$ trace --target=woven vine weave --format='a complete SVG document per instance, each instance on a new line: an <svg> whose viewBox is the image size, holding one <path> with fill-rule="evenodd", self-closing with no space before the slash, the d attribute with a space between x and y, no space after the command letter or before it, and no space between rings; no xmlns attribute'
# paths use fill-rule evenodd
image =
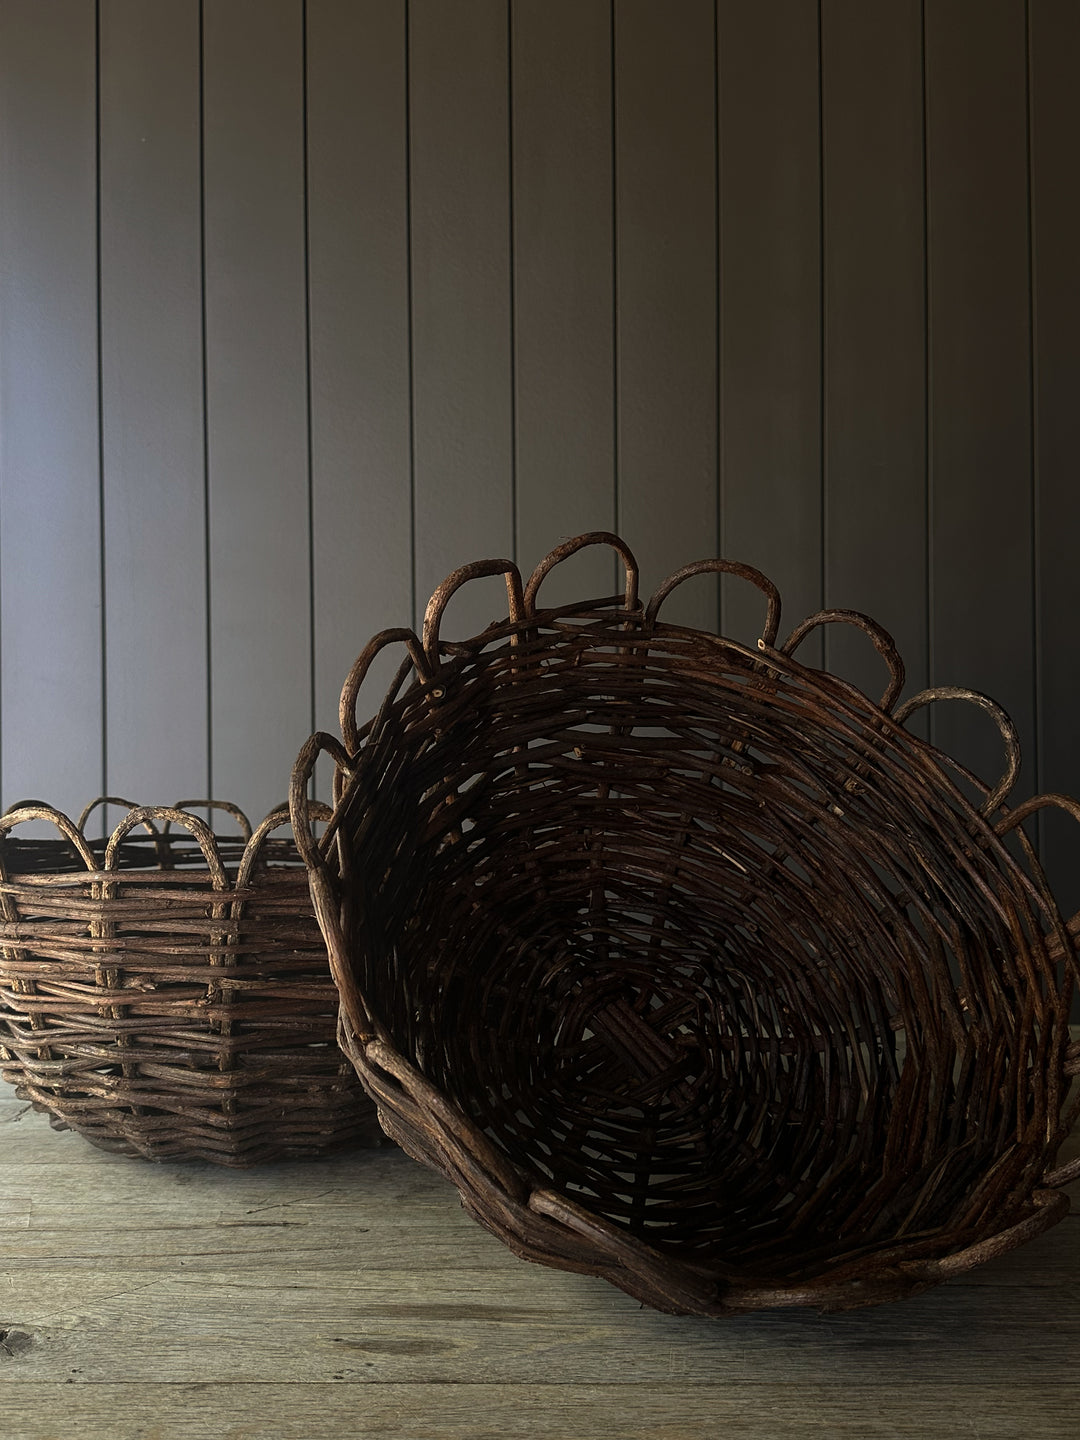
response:
<svg viewBox="0 0 1080 1440"><path fill-rule="evenodd" d="M78 823L38 801L13 807L0 820L0 1073L57 1127L75 1129L101 1148L151 1159L201 1159L231 1166L319 1154L378 1135L372 1107L335 1043L336 998L300 858L291 840L272 834L289 819L282 807L254 830L236 806L214 801L209 809L229 812L239 833L216 834L196 813L210 802L187 802L178 807L140 807L110 799L128 812L108 838L88 839L89 806Z"/></svg>

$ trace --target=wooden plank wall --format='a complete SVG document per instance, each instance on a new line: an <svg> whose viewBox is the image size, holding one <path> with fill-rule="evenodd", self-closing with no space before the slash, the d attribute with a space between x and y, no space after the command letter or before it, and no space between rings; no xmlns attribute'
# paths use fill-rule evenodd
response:
<svg viewBox="0 0 1080 1440"><path fill-rule="evenodd" d="M562 535L617 526L640 554L646 588L684 561L718 551L761 565L783 589L790 625L823 604L866 609L898 636L914 688L954 682L989 690L1012 711L1026 744L1023 788L1079 792L1076 535L1080 534L1075 157L1080 11L1071 0L762 0L689 0L677 7L627 0L163 0L0 0L0 776L5 804L36 792L70 809L101 788L157 801L211 789L260 813L283 795L292 756L312 726L334 729L341 676L374 630L419 619L430 588L459 562L504 553L528 568ZM755 595L701 581L672 599L671 616L752 637L761 623ZM952 704L913 721L986 777L1000 766L1000 744L985 718ZM861 638L833 627L810 638L805 652L877 691L878 665ZM1080 835L1046 820L1046 860L1072 904L1080 904ZM609 588L614 562L593 554L550 583L552 599ZM501 603L496 581L455 602L446 627L461 634L491 619Z"/></svg>

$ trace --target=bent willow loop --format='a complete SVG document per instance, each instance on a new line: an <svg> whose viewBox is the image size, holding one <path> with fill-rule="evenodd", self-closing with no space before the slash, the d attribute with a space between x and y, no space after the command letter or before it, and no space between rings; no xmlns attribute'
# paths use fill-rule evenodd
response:
<svg viewBox="0 0 1080 1440"><path fill-rule="evenodd" d="M1011 723L994 703L970 691L928 690L896 711L904 669L889 636L864 615L831 609L808 619L779 645L780 595L750 566L711 560L678 572L643 605L633 555L617 536L591 533L554 550L525 585L508 560L459 569L432 598L422 641L408 630L376 636L348 677L342 699L343 745L316 734L298 758L290 801L342 1003L339 1034L390 1135L458 1186L467 1209L522 1257L601 1276L658 1309L715 1316L769 1306L853 1307L910 1295L1031 1238L1067 1211L1057 1153L1076 1113L1067 1093L1076 1062L1067 1025L1077 966L1076 924L1063 921L1019 822L1040 802L1080 807L1057 796L1006 809L1019 751ZM663 600L681 580L708 571L732 573L762 591L762 638L752 647L662 620ZM917 706L959 698L988 708L1004 735L1003 779L987 787L903 727ZM838 623L862 627L884 661L881 702L796 657L811 628ZM627 571L622 595L543 610L540 582L563 558L594 542L613 546ZM505 574L510 613L466 644L440 642L438 620L451 593L477 575ZM382 645L405 642L406 659L374 719L358 725L355 708L367 668ZM337 766L334 815L321 842L311 833L307 785L318 754L329 748Z"/></svg>

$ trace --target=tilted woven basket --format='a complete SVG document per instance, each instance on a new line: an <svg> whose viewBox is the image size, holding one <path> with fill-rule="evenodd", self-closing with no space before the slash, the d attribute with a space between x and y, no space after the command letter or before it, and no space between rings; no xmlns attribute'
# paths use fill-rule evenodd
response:
<svg viewBox="0 0 1080 1440"><path fill-rule="evenodd" d="M822 611L777 647L780 601L774 586L752 567L717 560L686 567L639 605L633 556L616 536L586 535L553 551L525 586L506 561L464 566L437 591L427 612L423 644L409 631L383 632L361 654L342 691L342 743L319 733L300 752L290 799L342 1003L340 1036L392 1137L459 1186L466 1209L523 1257L605 1278L659 1310L714 1315L772 1306L852 1307L910 1295L1035 1236L1068 1210L1059 1186L1078 1172L1056 1160L1077 1108L1067 1097L1077 1057L1067 1029L1076 968L1075 931L1064 924L1019 822L1043 804L1060 804L1080 818L1078 803L1049 795L1006 810L1019 759L1013 729L997 705L970 691L929 690L896 708L904 671L889 637L864 615ZM1008 772L992 791L974 781L901 723L920 705L964 697L991 711L1007 741ZM756 649L659 619L662 602L679 582L703 572L732 572L764 591L768 619ZM882 702L794 657L816 625L847 622L867 632L891 672ZM628 569L625 596L552 610L538 608L540 582L558 560L599 540L614 545ZM452 592L475 576L506 574L511 616L463 645L440 642L440 616ZM410 652L376 718L357 728L356 692L376 652L397 640ZM305 788L322 750L336 758L335 813L320 844L310 832Z"/></svg>
<svg viewBox="0 0 1080 1440"><path fill-rule="evenodd" d="M379 1136L373 1108L335 1042L337 1001L299 855L291 840L272 835L289 817L283 806L254 830L239 810L223 802L191 801L175 807L136 807L112 798L89 806L77 824L50 806L27 801L0 818L0 1073L58 1128L76 1130L101 1148L151 1159L200 1159L235 1166L291 1157L310 1157ZM129 810L108 839L87 838L88 817L101 802ZM230 812L241 834L217 835L191 809ZM50 822L46 839L26 831L32 821Z"/></svg>

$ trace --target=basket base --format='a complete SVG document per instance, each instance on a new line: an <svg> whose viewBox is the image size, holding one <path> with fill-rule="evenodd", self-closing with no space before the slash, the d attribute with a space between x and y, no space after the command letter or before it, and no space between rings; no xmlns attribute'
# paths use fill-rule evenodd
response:
<svg viewBox="0 0 1080 1440"><path fill-rule="evenodd" d="M339 1109L324 1107L316 1114L274 1104L233 1116L217 1116L215 1123L186 1124L184 1115L161 1112L131 1115L115 1110L97 1114L91 1106L86 1119L66 1107L63 1097L37 1094L23 1080L14 1087L16 1096L46 1117L53 1132L72 1132L103 1152L160 1163L203 1162L237 1169L284 1161L307 1161L357 1148L375 1148L388 1143L374 1112L355 1083L346 1089Z"/></svg>

